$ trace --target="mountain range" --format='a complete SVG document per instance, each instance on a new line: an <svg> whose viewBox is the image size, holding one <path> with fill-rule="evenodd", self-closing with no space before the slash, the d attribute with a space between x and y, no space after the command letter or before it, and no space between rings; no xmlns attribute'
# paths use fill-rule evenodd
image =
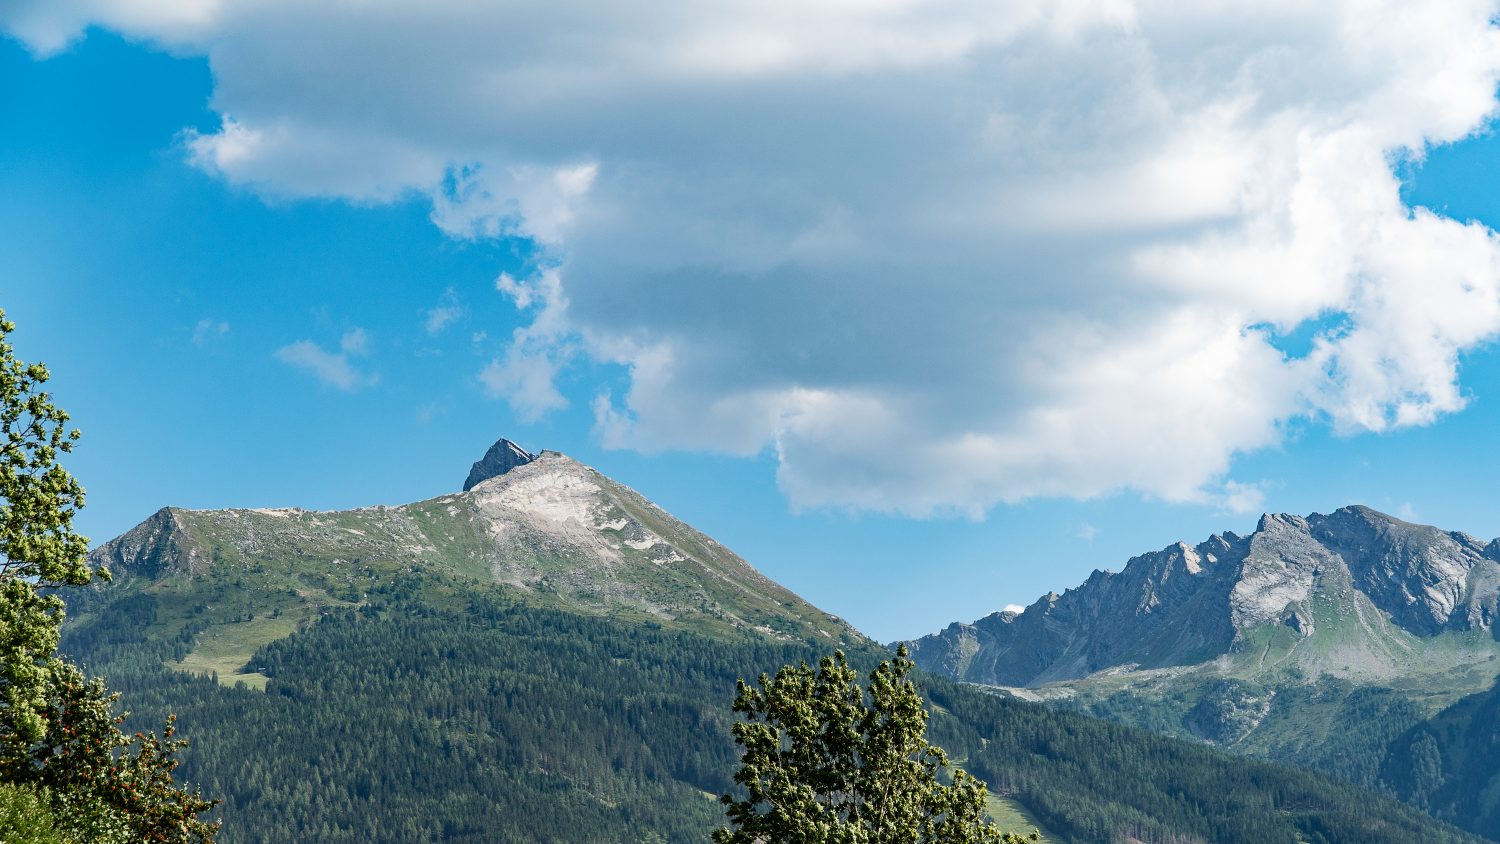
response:
<svg viewBox="0 0 1500 844"><path fill-rule="evenodd" d="M412 504L330 512L295 509L162 510L92 554L116 575L111 583L70 594L63 648L126 694L141 727L172 711L189 739L180 774L223 800L224 842L701 841L723 818L714 796L732 789L736 757L729 730L735 681L843 648L855 664L869 667L890 652L757 572L747 562L629 488L555 451L533 454L503 439L473 465L461 491ZM991 785L991 812L1009 829L1040 827L1053 841L1377 842L1478 840L1408 807L1310 772L1235 760L1212 748L926 676L930 738ZM1077 648L1053 636L1030 677L1085 673L1115 653ZM1224 630L1208 627L1200 634L1162 638L1150 664L1180 666L1222 642ZM1188 565L1186 556L1176 570L1201 578L1206 557ZM925 662L938 650L925 642L917 651Z"/></svg>
<svg viewBox="0 0 1500 844"><path fill-rule="evenodd" d="M1096 571L1077 588L1046 595L1020 612L999 612L907 643L917 664L935 673L1058 706L1207 742L1248 755L1320 769L1367 787L1397 795L1471 829L1500 838L1496 799L1436 806L1432 795L1440 791L1491 794L1500 789L1491 766L1454 763L1459 745L1418 738L1454 734L1431 725L1453 723L1458 712L1483 710L1471 697L1491 695L1500 667L1495 621L1500 594L1500 540L1483 541L1464 534L1406 522L1362 506L1348 506L1326 515L1265 515L1247 537L1225 532L1193 546L1183 542L1130 559L1120 572ZM1442 777L1413 775L1423 764L1446 772Z"/></svg>

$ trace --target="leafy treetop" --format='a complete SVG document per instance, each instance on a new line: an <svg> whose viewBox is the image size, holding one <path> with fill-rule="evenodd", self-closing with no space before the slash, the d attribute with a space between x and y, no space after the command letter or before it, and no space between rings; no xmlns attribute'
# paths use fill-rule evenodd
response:
<svg viewBox="0 0 1500 844"><path fill-rule="evenodd" d="M170 718L163 736L139 734L129 738L118 729L123 717L113 713L116 696L56 653L65 605L52 590L109 578L108 570L89 566L87 539L73 530L73 518L85 501L83 488L58 461L80 436L43 386L50 376L45 366L19 361L8 339L15 327L0 309L0 782L50 796L52 811L67 840L103 844L153 842L164 844L205 844L212 841L219 825L197 819L215 803L174 786L170 776L178 763L174 755L184 742L175 738Z"/></svg>
<svg viewBox="0 0 1500 844"><path fill-rule="evenodd" d="M7 337L16 327L0 310L0 688L12 731L6 737L10 746L38 741L42 737L47 667L57 646L64 605L58 596L39 593L37 588L87 584L96 575L87 562L87 539L73 530L72 518L83 505L84 489L58 462L60 455L71 450L80 433L68 426L69 417L42 388L49 376L46 366L17 360ZM109 573L99 569L98 575L107 578Z"/></svg>
<svg viewBox="0 0 1500 844"><path fill-rule="evenodd" d="M734 780L748 792L744 800L728 793L721 798L732 828L715 831L714 840L720 844L1007 844L1029 839L1000 831L985 820L985 784L956 768L947 786L938 777L949 766L945 751L925 742L927 711L908 676L913 667L903 647L892 660L882 662L869 676L868 689L862 687L842 651L821 659L815 672L807 663L784 667L772 678L761 675L757 689L740 680L733 710L745 717L731 729L742 750L742 766Z"/></svg>

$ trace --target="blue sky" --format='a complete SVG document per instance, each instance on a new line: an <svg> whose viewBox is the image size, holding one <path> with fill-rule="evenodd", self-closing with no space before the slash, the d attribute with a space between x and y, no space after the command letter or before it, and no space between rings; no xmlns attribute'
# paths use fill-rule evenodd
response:
<svg viewBox="0 0 1500 844"><path fill-rule="evenodd" d="M451 491L495 437L566 452L625 482L741 553L769 575L882 640L917 635L1076 584L1090 572L1177 540L1251 529L1261 509L1305 513L1356 503L1489 538L1500 534L1494 431L1500 430L1499 322L1458 319L1497 303L1487 231L1457 223L1500 224L1500 144L1488 130L1495 70L1476 71L1483 96L1457 95L1397 126L1383 118L1407 76L1375 84L1353 124L1373 142L1332 131L1325 155L1302 150L1295 180L1236 188L1234 204L1169 183L1155 200L1156 160L1219 175L1283 163L1271 126L1307 105L1202 129L1212 109L1171 88L1181 125L1159 137L1084 100L1048 119L1093 115L1102 125L1060 127L1079 148L1055 162L1032 147L1025 172L978 166L968 174L993 198L1027 201L1028 219L974 217L963 173L924 173L908 148L958 149L954 127L867 123L925 108L923 95L867 112L849 66L923 90L980 90L964 70L909 71L916 59L850 54L834 70L791 62L783 77L738 82L732 107L713 84L622 86L608 124L590 123L600 98L506 96L473 109L512 109L532 125L468 124L462 104L403 123L408 77L350 70L351 86L272 72L254 18L109 22L11 20L0 51L0 304L16 322L19 354L51 365L55 395L86 434L70 465L90 491L82 529L102 541L165 505L349 507L409 501ZM1368 186L1371 205L1331 204L1341 218L1367 221L1373 241L1305 219L1306 192ZM786 149L759 129L796 89L804 119L849 110ZM1080 186L1067 175L1124 138L1142 152ZM1212 277L1194 251L1213 247L1266 275ZM1428 44L1395 44L1400 56L1459 52L1463 39L1439 30ZM1272 262L1323 241L1347 243L1348 254ZM1293 220L1289 251L1253 238L1282 218ZM911 207L890 211L889 195L866 184L889 172ZM1442 218L1381 206L1383 189ZM1356 281L1308 300L1324 272ZM462 67L413 70L411 85L467 71ZM1390 151L1413 138L1428 152L1418 164ZM1379 168L1316 164L1371 153ZM1401 320L1426 304L1436 312L1415 327ZM1124 255L1149 282L1120 274ZM1006 93L1025 116L1027 90ZM1415 58L1403 74L1434 72Z"/></svg>

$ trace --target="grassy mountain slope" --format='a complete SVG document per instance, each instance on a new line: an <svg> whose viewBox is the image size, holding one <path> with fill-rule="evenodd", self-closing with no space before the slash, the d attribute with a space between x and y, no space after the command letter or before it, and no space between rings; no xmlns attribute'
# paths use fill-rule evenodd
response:
<svg viewBox="0 0 1500 844"><path fill-rule="evenodd" d="M1464 698L1435 716L1414 724L1390 743L1379 773L1381 785L1409 802L1429 810L1433 815L1500 841L1500 723L1500 684L1483 692Z"/></svg>
<svg viewBox="0 0 1500 844"><path fill-rule="evenodd" d="M408 575L437 575L423 581L428 601L462 603L471 587L506 583L533 605L568 609L725 636L751 631L786 641L814 640L833 646L865 641L843 621L807 604L707 536L671 517L639 494L562 455L545 451L539 458L467 491L403 506L330 512L278 509L196 511L168 508L95 551L92 557L118 575L110 594L169 594L149 635L173 645L168 662L177 669L217 674L226 683L264 684L266 676L246 667L255 650L328 614L362 606L370 594Z"/></svg>

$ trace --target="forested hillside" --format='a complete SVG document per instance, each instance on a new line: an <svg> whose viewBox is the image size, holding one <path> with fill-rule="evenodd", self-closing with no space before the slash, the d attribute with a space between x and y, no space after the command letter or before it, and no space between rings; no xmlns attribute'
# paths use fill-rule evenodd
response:
<svg viewBox="0 0 1500 844"><path fill-rule="evenodd" d="M1442 818L1496 840L1500 840L1500 685L1464 699L1430 719L1414 725L1391 743L1379 771L1381 786Z"/></svg>
<svg viewBox="0 0 1500 844"><path fill-rule="evenodd" d="M415 574L372 594L360 609L340 610L255 652L249 667L268 678L264 689L235 688L161 667L191 643L156 639L153 625L169 596L98 592L77 603L66 647L129 694L134 711L146 722L175 710L193 744L184 754L183 776L225 799L223 842L703 841L722 816L713 796L729 788L736 760L728 729L734 680L818 654L817 643L702 633L536 607L497 587L458 592ZM1125 833L1146 841L1287 842L1470 841L1405 806L1302 772L1228 758L1217 751L927 678L924 692L934 713L929 735L1061 841L1110 842ZM866 665L882 655L871 648L854 655Z"/></svg>

